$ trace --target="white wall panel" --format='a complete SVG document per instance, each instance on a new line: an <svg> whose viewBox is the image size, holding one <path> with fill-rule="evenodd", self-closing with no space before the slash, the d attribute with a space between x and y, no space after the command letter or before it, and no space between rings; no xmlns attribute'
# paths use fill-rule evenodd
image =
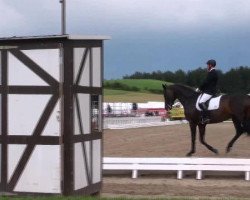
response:
<svg viewBox="0 0 250 200"><path fill-rule="evenodd" d="M61 193L61 188L60 184L61 180L60 161L60 145L39 145L35 147L35 148L16 186L13 191L20 192L29 192L52 193Z"/></svg>
<svg viewBox="0 0 250 200"><path fill-rule="evenodd" d="M102 169L101 163L102 165L101 160L101 144L102 144L100 139L98 140L94 140L93 143L93 173L94 171L92 179L93 183L96 183L101 181L101 171L102 173L101 167Z"/></svg>
<svg viewBox="0 0 250 200"><path fill-rule="evenodd" d="M83 148L81 143L78 143L74 145L74 153L75 151L74 158L74 181L75 179L74 189L77 190L85 187L88 185L87 176L87 172L86 165L83 152Z"/></svg>
<svg viewBox="0 0 250 200"><path fill-rule="evenodd" d="M8 101L9 99L8 108L8 125L9 135L31 135L47 104L51 96L52 95L8 95Z"/></svg>
<svg viewBox="0 0 250 200"><path fill-rule="evenodd" d="M30 85L35 86L33 85L41 86L48 85L47 83L32 71L25 65L14 56L10 53L8 53L8 62L9 78L8 76L9 85Z"/></svg>
<svg viewBox="0 0 250 200"><path fill-rule="evenodd" d="M8 180L10 180L11 176L12 176L14 171L16 168L19 161L20 160L27 145L16 145L12 144L14 145L8 145L8 164L7 162L8 168Z"/></svg>
<svg viewBox="0 0 250 200"><path fill-rule="evenodd" d="M91 123L90 125L91 119L90 102L90 95L88 94L78 94L80 107L81 117L82 115L82 120L83 130L84 134L89 134L91 131Z"/></svg>
<svg viewBox="0 0 250 200"><path fill-rule="evenodd" d="M102 81L101 76L102 76L101 73L101 48L92 48L93 64L93 74L92 72L93 78L93 86L96 87L101 87L102 82L100 81Z"/></svg>
<svg viewBox="0 0 250 200"><path fill-rule="evenodd" d="M84 67L80 81L79 85L84 86L90 86L90 53L88 52L85 63Z"/></svg>
<svg viewBox="0 0 250 200"><path fill-rule="evenodd" d="M85 48L74 48L74 58L73 62L74 72L74 78L75 82L79 71L79 70L83 56L84 52L85 52Z"/></svg>
<svg viewBox="0 0 250 200"><path fill-rule="evenodd" d="M60 50L58 49L38 49L36 50L23 50L21 51L25 54L36 63L49 74L55 78L58 82L60 79Z"/></svg>
<svg viewBox="0 0 250 200"><path fill-rule="evenodd" d="M91 142L90 141L86 141L85 143L84 141L86 153L87 166L88 166L89 173L91 173L91 169L92 171L91 166L91 151L92 153L91 148Z"/></svg>
<svg viewBox="0 0 250 200"><path fill-rule="evenodd" d="M59 99L53 111L50 116L46 125L42 133L43 136L60 136L61 130L61 110L60 106L61 104L61 100Z"/></svg>

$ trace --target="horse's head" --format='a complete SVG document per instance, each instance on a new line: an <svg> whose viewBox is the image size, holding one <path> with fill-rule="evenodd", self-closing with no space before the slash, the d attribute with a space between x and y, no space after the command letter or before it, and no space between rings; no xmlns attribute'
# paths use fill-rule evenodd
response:
<svg viewBox="0 0 250 200"><path fill-rule="evenodd" d="M165 84L162 84L163 88L165 103L165 109L167 110L171 110L172 108L172 104L173 106L174 102L176 99L174 95L174 93L172 89Z"/></svg>

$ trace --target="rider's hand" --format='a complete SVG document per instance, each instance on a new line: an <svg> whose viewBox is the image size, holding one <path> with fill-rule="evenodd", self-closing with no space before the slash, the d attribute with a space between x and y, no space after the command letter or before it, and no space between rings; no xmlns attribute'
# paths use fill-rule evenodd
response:
<svg viewBox="0 0 250 200"><path fill-rule="evenodd" d="M200 92L199 88L196 88L195 92L196 90L196 92Z"/></svg>

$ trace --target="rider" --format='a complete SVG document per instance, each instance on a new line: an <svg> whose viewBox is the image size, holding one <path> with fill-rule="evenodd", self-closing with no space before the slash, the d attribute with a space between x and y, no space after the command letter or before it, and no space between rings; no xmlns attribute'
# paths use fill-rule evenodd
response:
<svg viewBox="0 0 250 200"><path fill-rule="evenodd" d="M199 101L199 106L202 110L202 114L201 123L204 124L208 123L210 120L208 117L207 108L208 110L206 103L212 96L216 95L217 89L216 91L216 87L218 80L218 75L215 69L216 63L216 61L212 59L213 60L208 60L206 64L207 64L207 68L208 72L207 76L203 83L202 83L198 89L198 90L202 92L202 95Z"/></svg>

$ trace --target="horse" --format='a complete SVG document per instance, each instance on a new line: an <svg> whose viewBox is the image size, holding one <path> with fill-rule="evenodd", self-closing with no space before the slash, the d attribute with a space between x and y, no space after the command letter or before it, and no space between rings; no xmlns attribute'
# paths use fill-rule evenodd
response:
<svg viewBox="0 0 250 200"><path fill-rule="evenodd" d="M196 150L195 146L196 136L196 130L198 125L200 140L201 144L205 145L209 150L218 155L218 150L213 147L206 142L205 139L206 124L201 124L201 112L196 109L196 102L201 92L196 92L193 88L179 84L175 84L168 86L166 84L162 84L165 102L165 110L171 110L174 103L177 98L180 101L184 108L184 112L186 119L189 123L190 128L191 132L191 149L186 156L192 156ZM220 105L218 109L209 111L208 112L210 119L209 123L219 123L229 119L232 119L236 132L235 136L231 140L228 144L226 150L227 154L232 149L233 145L240 136L244 133L250 134L250 96L246 95L238 95L236 94L232 95L228 95L226 94L221 97L220 101Z"/></svg>

